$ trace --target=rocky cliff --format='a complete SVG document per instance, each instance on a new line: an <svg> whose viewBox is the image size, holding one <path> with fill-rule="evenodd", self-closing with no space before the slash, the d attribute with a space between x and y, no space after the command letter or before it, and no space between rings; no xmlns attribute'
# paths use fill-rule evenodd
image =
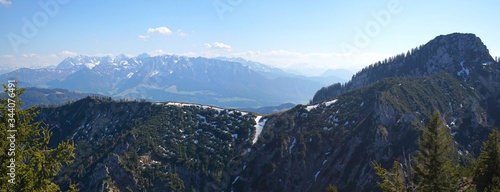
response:
<svg viewBox="0 0 500 192"><path fill-rule="evenodd" d="M500 109L499 86L500 64L493 60L480 40L472 34L452 34L439 37L405 55L400 55L362 70L346 85L335 85L318 91L313 104L296 106L286 111L264 116L237 110L185 103L163 103L114 101L108 98L91 97L59 107L43 108L39 116L46 123L54 127L54 144L66 139L74 140L77 146L77 160L58 177L58 182L65 185L70 181L77 181L82 191L253 191L321 191L330 184L334 184L342 191L376 191L376 177L371 162L376 161L387 167L404 155L413 157L417 148L417 139L432 113L439 112L454 137L454 160L461 164L478 155L482 143L494 127L500 127L498 116Z"/></svg>

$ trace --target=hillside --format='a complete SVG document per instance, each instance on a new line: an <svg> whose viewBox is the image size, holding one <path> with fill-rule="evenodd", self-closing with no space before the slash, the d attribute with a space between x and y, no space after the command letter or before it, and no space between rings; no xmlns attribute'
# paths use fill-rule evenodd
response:
<svg viewBox="0 0 500 192"><path fill-rule="evenodd" d="M77 147L77 161L67 168L60 182L65 183L69 177L74 181L78 181L83 191L96 191L102 188L140 191L166 188L174 182L188 189L198 189L209 187L224 189L230 176L225 172L227 164L233 161L235 157L247 151L257 139L256 123L263 117L245 112L192 104L180 103L118 102L103 98L88 97L82 100L63 106L55 108L44 108L39 117L54 128L54 136L52 142L57 143L64 139L72 139Z"/></svg>
<svg viewBox="0 0 500 192"><path fill-rule="evenodd" d="M55 144L64 139L74 140L77 147L77 161L68 167L58 178L58 182L66 186L69 181L77 181L82 191L113 190L152 191L156 190L177 191L321 191L330 184L334 184L342 191L379 191L376 187L377 178L371 162L376 161L389 168L395 159L401 158L403 153L414 156L418 147L417 140L432 113L439 112L453 136L454 160L461 164L478 155L482 143L494 127L500 127L498 116L500 112L500 63L494 61L478 38L471 34L452 34L439 37L403 56L398 56L364 69L356 74L349 83L321 89L312 104L296 106L286 111L264 116L247 112L191 103L114 101L108 98L89 97L63 106L42 108L38 118L53 127Z"/></svg>
<svg viewBox="0 0 500 192"><path fill-rule="evenodd" d="M487 47L482 43L481 39L472 34L467 34L456 33L447 35L441 35L432 40L427 43L402 54L378 62L367 67L356 73L350 81L344 84L334 84L319 90L315 95L312 102L314 103L327 100L348 91L362 87L388 77L420 77L445 72L453 75L470 83L477 83L488 84L492 82L483 82L486 80L491 80L492 77L498 81L499 65L491 65L497 63L489 53ZM494 76L488 77L480 76L486 74ZM498 85L494 85L496 89L498 93ZM491 88L491 85L483 85Z"/></svg>

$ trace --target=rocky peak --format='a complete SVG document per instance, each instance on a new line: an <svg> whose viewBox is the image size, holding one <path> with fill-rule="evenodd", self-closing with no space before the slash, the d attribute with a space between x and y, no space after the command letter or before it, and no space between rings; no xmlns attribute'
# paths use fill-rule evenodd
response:
<svg viewBox="0 0 500 192"><path fill-rule="evenodd" d="M459 73L456 75L460 75L460 70L477 66L487 62L492 62L493 58L489 54L487 47L483 44L481 40L473 34L468 34L454 33L452 34L439 36L429 42L420 48L418 53L413 57L421 57L422 63L417 63L428 70L422 71L422 75L429 75L438 72Z"/></svg>
<svg viewBox="0 0 500 192"><path fill-rule="evenodd" d="M462 53L470 52L481 53L487 53L489 52L487 48L483 43L480 38L473 34L469 33L455 33L447 35L441 35L430 41L426 46L435 46L436 44L440 47L444 47L450 50L455 50Z"/></svg>
<svg viewBox="0 0 500 192"><path fill-rule="evenodd" d="M386 78L393 77L421 77L441 73L450 73L466 81L476 78L475 75L486 71L495 71L493 70L485 70L483 66L495 63L494 59L490 55L487 48L478 37L473 34L455 33L447 35L440 35L427 43L402 54L375 63L363 69L354 75L352 79L347 83L343 85L337 84L325 87L318 91L312 100L315 103L330 99L347 91L359 88Z"/></svg>

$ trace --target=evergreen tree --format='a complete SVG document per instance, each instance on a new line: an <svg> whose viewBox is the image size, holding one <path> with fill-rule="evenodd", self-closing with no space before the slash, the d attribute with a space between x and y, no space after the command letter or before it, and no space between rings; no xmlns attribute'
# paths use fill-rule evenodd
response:
<svg viewBox="0 0 500 192"><path fill-rule="evenodd" d="M325 187L325 192L338 192L338 190L336 186L331 184L326 188Z"/></svg>
<svg viewBox="0 0 500 192"><path fill-rule="evenodd" d="M483 143L482 149L477 161L476 167L474 173L474 182L476 186L477 191L500 191L500 133L495 130L489 136L487 141Z"/></svg>
<svg viewBox="0 0 500 192"><path fill-rule="evenodd" d="M50 138L52 134L48 127L42 126L40 122L34 122L34 119L38 113L34 106L24 110L21 108L22 102L19 98L26 89L18 89L15 82L9 81L8 85L3 85L8 97L0 100L0 174L0 191L60 191L59 186L53 182L53 179L60 170L63 165L71 163L74 157L73 151L75 148L72 142L63 142L54 148L48 148Z"/></svg>
<svg viewBox="0 0 500 192"><path fill-rule="evenodd" d="M391 171L389 171L383 168L382 167L379 163L375 162L373 162L374 167L376 171L377 176L382 180L381 182L377 182L377 185L385 192L395 192L406 191L406 188L404 182L404 178L403 173L401 170L400 165L398 161L394 161L393 167Z"/></svg>
<svg viewBox="0 0 500 192"><path fill-rule="evenodd" d="M185 190L185 188L182 178L181 180L177 173L172 173L172 171L169 171L168 175L167 173L168 181L168 186L171 191L176 192L181 192Z"/></svg>
<svg viewBox="0 0 500 192"><path fill-rule="evenodd" d="M424 131L419 141L419 150L415 160L415 169L419 191L430 191L434 192L445 191L455 191L457 188L459 179L456 173L454 164L450 159L449 155L452 150L452 145L451 147L452 139L451 134L447 128L443 126L443 123L438 114L433 114L430 119L430 123Z"/></svg>

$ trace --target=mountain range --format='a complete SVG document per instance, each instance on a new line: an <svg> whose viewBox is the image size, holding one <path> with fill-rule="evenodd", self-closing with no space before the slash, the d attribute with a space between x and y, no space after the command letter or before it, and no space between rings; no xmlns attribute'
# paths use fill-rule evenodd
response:
<svg viewBox="0 0 500 192"><path fill-rule="evenodd" d="M99 94L119 99L145 99L151 101L176 101L189 102L235 108L255 108L267 106L275 106L285 103L307 103L317 89L328 84L345 80L331 75L314 78L291 74L278 69L260 63L249 61L239 58L218 58L188 57L172 55L152 56L142 54L135 57L128 57L122 54L114 58L109 56L99 57L86 56L82 55L65 59L55 67L38 69L23 68L1 75L0 79L6 80L10 78L20 77L19 81L23 87L54 88L59 88L86 93Z"/></svg>
<svg viewBox="0 0 500 192"><path fill-rule="evenodd" d="M388 168L404 154L415 157L418 146L417 140L432 114L438 112L453 136L455 149L454 158L459 163L478 156L482 143L493 129L500 126L500 63L492 58L487 48L475 34L454 33L439 36L425 44L401 54L373 64L356 73L348 83L335 84L319 89L309 104L295 106L288 110L266 115L208 105L179 102L120 101L100 97L89 97L61 106L41 107L38 118L53 128L53 144L69 139L75 142L76 161L64 169L56 180L64 188L70 181L78 183L81 191L321 191L331 184L336 185L340 191L379 191L376 186L377 178L371 162L376 161ZM179 71L206 70L205 80L211 77L212 69L219 69L228 74L228 81L238 81L247 74L253 74L249 66L241 68L242 64L227 62L224 68L206 67L198 69L190 68L189 64L209 62L204 58L188 58L173 56L146 57L126 58L127 63L137 59L150 62L143 71L139 70L125 79L121 93L140 82L159 83L162 78L156 79L152 69L162 66L162 71L172 70L172 75ZM54 70L83 68L64 79L45 83L63 85L93 73L95 82L102 82L93 89L105 91L107 74L94 73L94 68L112 66L99 64L92 67L76 65L69 59ZM182 75L184 81L195 82L197 78L191 79ZM251 85L262 85L260 81L253 80ZM164 65L176 61L180 65ZM223 86L223 82L211 82ZM237 79L229 79L235 76L241 77Z"/></svg>

